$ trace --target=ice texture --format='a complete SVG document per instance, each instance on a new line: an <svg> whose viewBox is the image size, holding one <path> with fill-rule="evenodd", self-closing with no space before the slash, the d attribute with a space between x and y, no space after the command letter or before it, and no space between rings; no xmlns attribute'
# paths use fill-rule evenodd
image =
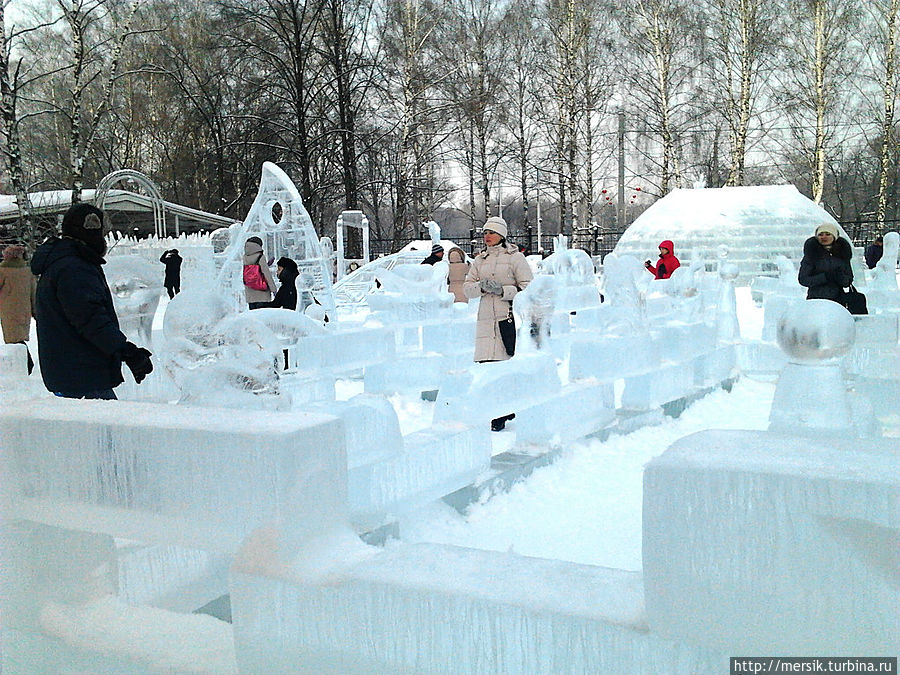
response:
<svg viewBox="0 0 900 675"><path fill-rule="evenodd" d="M139 256L129 255L111 256L104 267L104 271L111 293L120 328L130 340L139 344L150 345L152 337L152 323L162 291L160 270Z"/></svg>
<svg viewBox="0 0 900 675"><path fill-rule="evenodd" d="M659 242L672 239L677 255L683 264L692 259L717 259L717 246L726 241L729 249L728 261L739 265L739 279L744 282L760 274L774 275L777 270L776 256L782 255L797 263L802 259L804 241L814 234L815 228L823 222L834 224L845 239L850 240L833 218L825 210L803 195L793 185L676 189L654 203L626 230L614 249L615 255L632 255L642 259L656 259Z"/></svg>
<svg viewBox="0 0 900 675"><path fill-rule="evenodd" d="M251 421L226 409L181 407L148 403L51 399L38 407L23 405L5 406L0 414L0 426L12 490L9 510L16 517L79 530L92 530L146 542L175 544L221 552L231 552L252 529L266 525L280 529L287 545L296 545L297 539L346 516L346 457L340 420L320 414L254 412Z"/></svg>
<svg viewBox="0 0 900 675"><path fill-rule="evenodd" d="M900 542L900 444L896 439L859 442L828 435L807 439L773 432L705 431L683 438L648 465L644 475L643 564L648 618L651 630L665 636L740 653L803 655L828 654L894 654L900 641L900 580L897 554Z"/></svg>
<svg viewBox="0 0 900 675"><path fill-rule="evenodd" d="M233 577L231 591L238 662L243 672L518 673L603 673L611 675L642 672L679 673L713 672L728 659L723 654L662 639L647 633L643 617L641 576L634 573L516 555L427 544L393 546L315 585L279 578L267 578L237 572Z"/></svg>

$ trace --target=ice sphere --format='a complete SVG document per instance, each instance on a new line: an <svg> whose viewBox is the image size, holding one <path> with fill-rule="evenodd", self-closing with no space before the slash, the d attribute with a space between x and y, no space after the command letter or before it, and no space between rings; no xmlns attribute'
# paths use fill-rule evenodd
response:
<svg viewBox="0 0 900 675"><path fill-rule="evenodd" d="M824 363L833 362L846 354L852 346L855 338L855 324L852 316L841 304L820 298L792 304L778 322L777 343L788 355L793 363Z"/></svg>
<svg viewBox="0 0 900 675"><path fill-rule="evenodd" d="M900 642L900 587L897 583L897 545L900 540L900 443L895 439L873 439L865 443L826 434L809 440L786 433L735 431L705 431L683 438L648 465L644 473L643 564L648 620L652 631L666 637L737 653L812 655L829 653L892 654Z"/></svg>

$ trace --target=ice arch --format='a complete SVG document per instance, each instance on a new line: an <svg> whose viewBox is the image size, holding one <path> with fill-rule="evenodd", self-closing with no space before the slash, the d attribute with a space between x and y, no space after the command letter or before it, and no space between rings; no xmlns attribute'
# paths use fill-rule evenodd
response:
<svg viewBox="0 0 900 675"><path fill-rule="evenodd" d="M121 181L129 180L137 184L145 190L150 197L153 209L154 229L156 236L162 238L166 237L166 224L164 210L164 201L159 188L156 183L143 173L130 169L122 169L113 172L102 178L96 188L94 202L97 207L103 211L107 194L110 188Z"/></svg>

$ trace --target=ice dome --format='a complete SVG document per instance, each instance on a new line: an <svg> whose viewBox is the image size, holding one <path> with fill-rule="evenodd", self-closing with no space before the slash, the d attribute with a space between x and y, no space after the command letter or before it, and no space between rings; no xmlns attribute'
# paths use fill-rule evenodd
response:
<svg viewBox="0 0 900 675"><path fill-rule="evenodd" d="M720 244L728 247L728 262L737 264L739 271L738 284L760 275L778 276L777 257L782 255L799 264L804 241L814 234L815 228L823 222L835 223L844 239L850 240L831 215L791 185L691 189L676 189L652 205L624 232L613 252L617 255L633 255L642 260L657 260L659 243L664 240L673 240L675 253L683 265L694 259L718 260Z"/></svg>

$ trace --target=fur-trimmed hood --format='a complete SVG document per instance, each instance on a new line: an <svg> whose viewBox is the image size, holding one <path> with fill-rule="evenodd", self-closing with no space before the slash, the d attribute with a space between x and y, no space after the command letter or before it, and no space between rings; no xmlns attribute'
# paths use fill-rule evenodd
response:
<svg viewBox="0 0 900 675"><path fill-rule="evenodd" d="M820 244L815 236L808 238L804 244L804 256L808 257L812 260L817 260L823 257L828 253L825 247ZM838 237L832 246L831 255L849 261L852 259L852 248L849 242L842 237Z"/></svg>

